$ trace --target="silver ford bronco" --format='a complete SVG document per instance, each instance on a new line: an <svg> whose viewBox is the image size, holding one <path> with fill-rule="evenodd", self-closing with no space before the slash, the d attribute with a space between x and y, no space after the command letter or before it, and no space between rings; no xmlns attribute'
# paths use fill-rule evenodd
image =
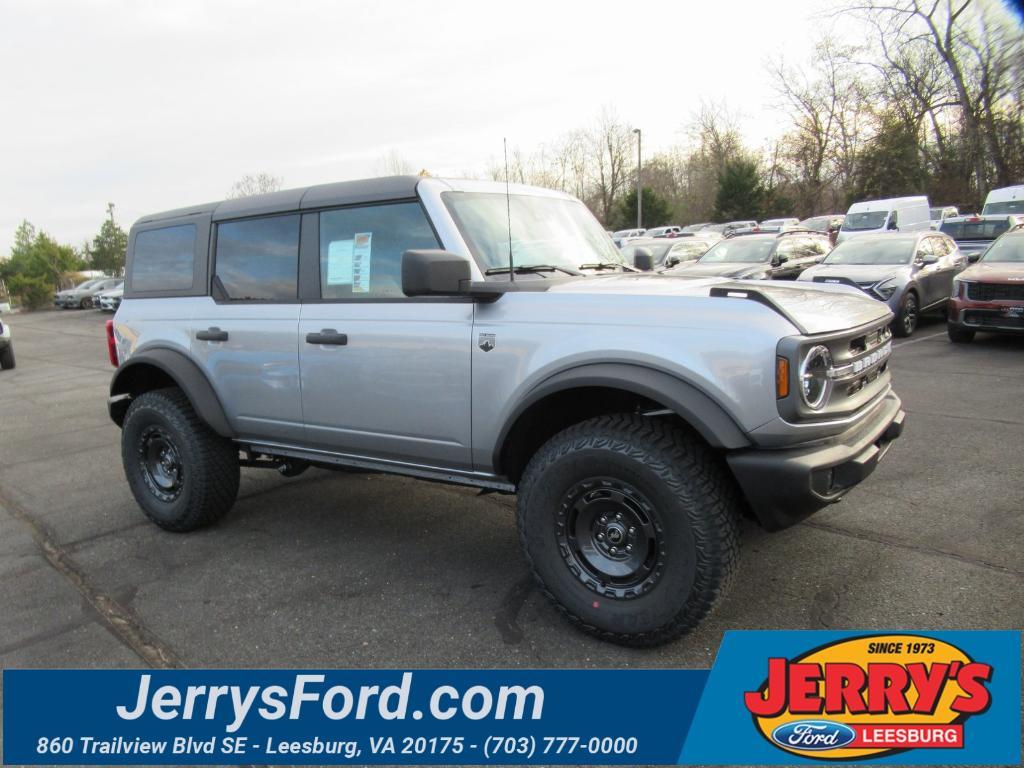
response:
<svg viewBox="0 0 1024 768"><path fill-rule="evenodd" d="M240 467L270 467L292 476L312 466L399 474L517 495L517 526L525 556L541 588L570 621L601 638L638 647L669 641L699 623L726 588L738 559L740 517L748 514L769 530L781 529L839 498L870 474L902 430L904 414L890 384L890 311L885 305L845 286L782 285L644 273L627 264L585 205L567 195L542 189L486 182L397 177L316 186L185 208L142 218L130 230L124 299L107 331L114 373L108 411L122 430L122 456L128 484L145 514L163 529L185 532L213 523L228 512L237 495Z"/></svg>

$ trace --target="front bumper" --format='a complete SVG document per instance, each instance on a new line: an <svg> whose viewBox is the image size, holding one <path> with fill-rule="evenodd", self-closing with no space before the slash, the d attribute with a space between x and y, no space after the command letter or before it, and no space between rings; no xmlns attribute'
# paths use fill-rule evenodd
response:
<svg viewBox="0 0 1024 768"><path fill-rule="evenodd" d="M948 321L951 326L966 330L1006 333L1024 333L1024 302L1011 300L985 301L957 298L952 298L948 306Z"/></svg>
<svg viewBox="0 0 1024 768"><path fill-rule="evenodd" d="M736 479L762 526L768 530L778 530L790 526L827 505L838 501L853 487L870 475L902 432L905 418L899 398L891 391L875 407L871 414L845 432L825 441L790 448L741 450L727 455L727 461Z"/></svg>

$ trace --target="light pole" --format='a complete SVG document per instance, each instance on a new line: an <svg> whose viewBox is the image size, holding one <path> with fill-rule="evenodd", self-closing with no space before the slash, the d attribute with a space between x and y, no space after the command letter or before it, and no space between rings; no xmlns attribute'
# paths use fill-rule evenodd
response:
<svg viewBox="0 0 1024 768"><path fill-rule="evenodd" d="M642 169L641 162L641 129L636 128L632 131L637 135L637 229L642 229L642 184L641 173Z"/></svg>

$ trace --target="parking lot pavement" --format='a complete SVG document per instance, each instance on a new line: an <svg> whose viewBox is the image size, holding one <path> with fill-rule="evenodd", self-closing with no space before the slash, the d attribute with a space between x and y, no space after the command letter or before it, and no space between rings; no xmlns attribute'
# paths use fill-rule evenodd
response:
<svg viewBox="0 0 1024 768"><path fill-rule="evenodd" d="M767 534L747 524L741 570L727 599L697 631L677 642L654 650L629 650L593 640L571 629L538 594L518 551L511 498L393 477L312 470L292 480L264 470L244 470L240 497L232 513L213 529L189 535L167 534L145 521L130 495L121 470L118 429L106 417L105 398L110 375L100 312L57 311L12 317L19 368L0 373L0 666L98 666L517 667L707 667L728 628L1021 628L1024 624L1024 486L1020 479L1020 448L1024 418L1024 340L981 336L971 345L951 346L940 322L925 323L911 340L898 342L893 364L896 386L909 412L906 432L871 479L836 506L783 533Z"/></svg>

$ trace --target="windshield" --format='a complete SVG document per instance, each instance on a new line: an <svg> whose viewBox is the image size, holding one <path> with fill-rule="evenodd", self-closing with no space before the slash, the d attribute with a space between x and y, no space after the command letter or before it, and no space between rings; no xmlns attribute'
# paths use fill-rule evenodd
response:
<svg viewBox="0 0 1024 768"><path fill-rule="evenodd" d="M708 249L709 243L703 240L686 240L673 246L667 256L681 260L690 260L698 257L705 253ZM664 259L656 258L655 261L659 262Z"/></svg>
<svg viewBox="0 0 1024 768"><path fill-rule="evenodd" d="M887 237L885 238L870 238L866 239L856 238L842 242L832 250L822 263L827 264L846 264L887 265L910 264L915 241L899 238Z"/></svg>
<svg viewBox="0 0 1024 768"><path fill-rule="evenodd" d="M637 250L642 249L648 250L651 254L655 264L659 263L664 260L665 255L673 245L673 241L669 240L663 243L634 243L628 244L622 247L619 252L629 264L633 264Z"/></svg>
<svg viewBox="0 0 1024 768"><path fill-rule="evenodd" d="M464 239L483 270L509 267L510 239L512 260L515 266L548 265L573 269L587 263L628 264L604 230L585 206L577 200L537 195L445 192L443 198Z"/></svg>
<svg viewBox="0 0 1024 768"><path fill-rule="evenodd" d="M713 246L697 261L702 264L711 263L759 263L768 261L775 243L774 239L744 239L721 241Z"/></svg>
<svg viewBox="0 0 1024 768"><path fill-rule="evenodd" d="M992 240L1009 229L1009 219L1004 219L987 221L944 221L940 227L940 231L957 240Z"/></svg>
<svg viewBox="0 0 1024 768"><path fill-rule="evenodd" d="M989 247L983 255L981 260L985 262L1001 262L1024 263L1024 237L1020 236L1015 234L998 240Z"/></svg>
<svg viewBox="0 0 1024 768"><path fill-rule="evenodd" d="M983 208L982 215L1013 214L1017 214L1024 213L1024 198L1021 199L1001 202L990 203L986 203Z"/></svg>
<svg viewBox="0 0 1024 768"><path fill-rule="evenodd" d="M884 225L889 211L875 211L871 212L848 213L844 219L842 229L848 231L858 231L879 229Z"/></svg>
<svg viewBox="0 0 1024 768"><path fill-rule="evenodd" d="M942 219L943 212L944 208L930 208L930 220L937 220Z"/></svg>
<svg viewBox="0 0 1024 768"><path fill-rule="evenodd" d="M81 290L93 287L95 285L100 282L98 279L91 279L86 281L85 281L75 287L73 290Z"/></svg>

